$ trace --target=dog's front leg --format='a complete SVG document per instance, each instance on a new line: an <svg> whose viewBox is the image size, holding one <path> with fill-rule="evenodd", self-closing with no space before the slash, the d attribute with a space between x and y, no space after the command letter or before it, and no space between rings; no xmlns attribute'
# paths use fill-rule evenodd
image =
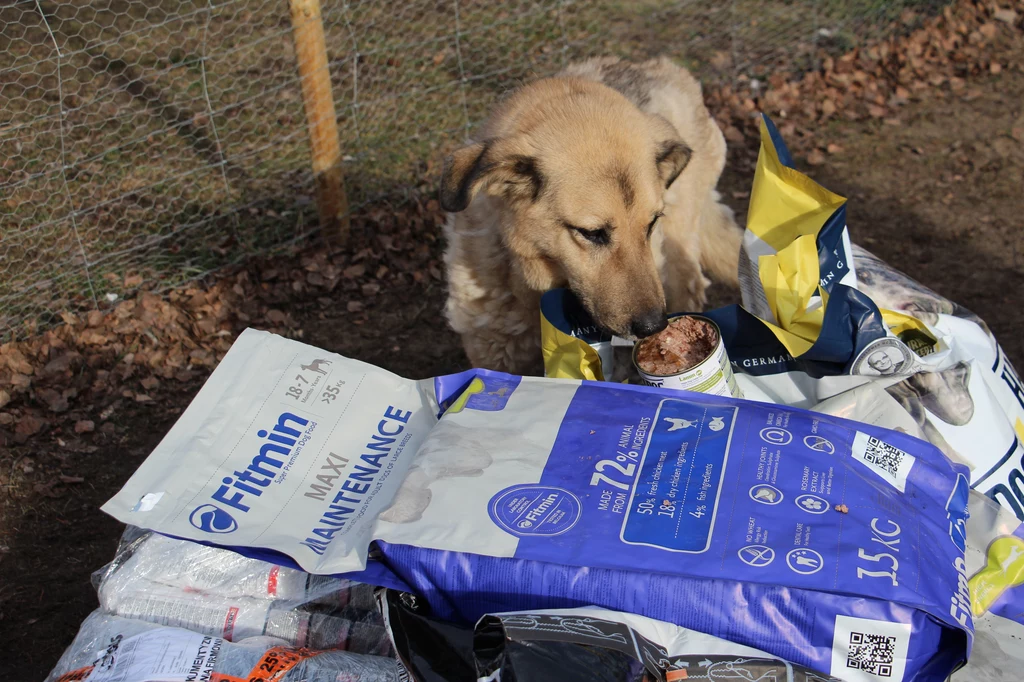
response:
<svg viewBox="0 0 1024 682"><path fill-rule="evenodd" d="M487 329L475 330L461 335L465 352L473 367L482 368L529 376L543 376L543 360L541 352L539 324L518 333L505 333Z"/></svg>
<svg viewBox="0 0 1024 682"><path fill-rule="evenodd" d="M660 249L659 268L664 288L667 313L686 312L700 312L706 303L706 290L711 282L704 276L698 259L699 247L696 239L686 239L687 235L680 230L667 227Z"/></svg>

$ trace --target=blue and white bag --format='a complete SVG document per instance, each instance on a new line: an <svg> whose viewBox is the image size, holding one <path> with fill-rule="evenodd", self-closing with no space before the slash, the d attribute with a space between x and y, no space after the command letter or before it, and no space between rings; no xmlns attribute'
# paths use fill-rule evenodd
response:
<svg viewBox="0 0 1024 682"><path fill-rule="evenodd" d="M846 199L831 192L798 171L777 130L765 116L761 133L762 144L752 190L739 274L744 304L705 312L718 324L740 388L748 398L807 408L869 383L887 389L893 409L910 416L920 434L952 459L968 467L971 487L991 497L1024 522L1024 384L985 323L973 313L934 292L852 243L846 220Z"/></svg>
<svg viewBox="0 0 1024 682"><path fill-rule="evenodd" d="M484 614L593 605L647 616L750 646L851 682L942 680L966 659L973 634L964 560L968 471L925 442L901 433L791 408L639 386L521 377L477 370L418 383L304 344L252 330L243 333L189 408L105 511L126 523L299 566L316 574L342 574L422 594L437 615L471 623Z"/></svg>

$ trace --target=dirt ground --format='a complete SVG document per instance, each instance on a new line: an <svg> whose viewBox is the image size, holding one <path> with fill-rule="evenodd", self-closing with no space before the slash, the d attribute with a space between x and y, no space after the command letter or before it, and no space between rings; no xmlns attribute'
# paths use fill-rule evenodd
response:
<svg viewBox="0 0 1024 682"><path fill-rule="evenodd" d="M841 147L812 166L799 159L802 168L827 187L849 198L849 228L856 241L940 293L963 304L986 320L1018 368L1024 366L1024 320L1019 299L1024 283L1024 202L1024 140L1014 138L1013 131L1024 127L1024 72L1007 68L972 80L965 96L942 90L928 91L905 107L900 124L834 121L815 131L819 143ZM88 448L71 451L56 436L11 444L11 470L58 472L67 479L56 497L41 493L5 505L0 484L0 509L5 519L0 532L0 637L21 658L17 679L43 679L76 631L79 623L97 604L89 575L112 558L122 526L98 511L148 454L199 389L203 378L160 386L150 403L130 403L110 417L111 426L89 435ZM385 288L376 296L369 323L354 326L344 304L326 305L311 294L288 302L304 341L417 379L468 367L456 338L442 323L443 283L428 280L429 284ZM753 148L734 149L722 185L723 194L743 216L752 173ZM735 292L718 291L715 303L732 302Z"/></svg>

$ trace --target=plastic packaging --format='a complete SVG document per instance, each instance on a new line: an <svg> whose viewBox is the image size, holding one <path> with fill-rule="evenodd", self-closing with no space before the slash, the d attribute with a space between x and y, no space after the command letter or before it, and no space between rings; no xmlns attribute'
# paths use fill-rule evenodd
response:
<svg viewBox="0 0 1024 682"><path fill-rule="evenodd" d="M762 127L761 144L739 270L744 306L731 306L704 313L718 323L744 395L748 398L806 408L868 383L884 388L916 425L916 430L953 460L970 468L970 483L1024 520L1024 449L1017 434L1024 433L1024 390L1016 372L987 327L976 315L936 294L851 242L844 198L826 190L798 172L777 130L766 116Z"/></svg>
<svg viewBox="0 0 1024 682"><path fill-rule="evenodd" d="M541 343L546 377L554 378L576 378L592 380L612 380L615 369L615 356L612 346L612 336L598 327L575 295L567 289L556 289L544 293L541 299Z"/></svg>
<svg viewBox="0 0 1024 682"><path fill-rule="evenodd" d="M473 630L469 625L453 623L434 617L425 601L412 594L389 589L378 591L380 608L388 634L403 668L415 682L457 682L477 679L473 647Z"/></svg>
<svg viewBox="0 0 1024 682"><path fill-rule="evenodd" d="M96 611L83 622L76 637L56 665L46 682L197 682L239 682L251 680L272 680L279 682L394 682L407 678L396 660L341 651L316 651L286 646L280 639L258 637L233 644L222 638L205 635L178 628L166 627Z"/></svg>
<svg viewBox="0 0 1024 682"><path fill-rule="evenodd" d="M970 516L967 526L967 561L971 599L975 623L976 638L972 654L966 667L953 675L954 682L1018 682L1024 667L1024 527L1015 516L980 493L972 491L969 504Z"/></svg>
<svg viewBox="0 0 1024 682"><path fill-rule="evenodd" d="M971 491L969 499L969 516L966 526L966 573L975 628L975 638L971 656L966 666L952 675L953 682L1017 682L1024 667L1024 526L1011 512L977 491ZM912 435L923 437L910 415L902 409L886 391L875 384L867 384L820 403L814 410L834 415L857 419L888 428L904 429Z"/></svg>
<svg viewBox="0 0 1024 682"><path fill-rule="evenodd" d="M376 612L372 586L338 578L314 575L292 568L249 558L223 549L169 537L130 527L125 532L113 562L99 571L93 579L98 583L114 579L152 582L176 588L188 592L203 592L225 597L240 597L320 604L336 607L345 607L364 612Z"/></svg>
<svg viewBox="0 0 1024 682"><path fill-rule="evenodd" d="M548 611L487 615L472 628L455 626L431 617L427 608L413 596L389 590L382 595L382 611L404 667L417 682L455 682L474 679L540 681L620 682L701 679L771 680L775 682L840 682L798 665L778 660L761 651L665 623L633 615L590 607Z"/></svg>
<svg viewBox="0 0 1024 682"><path fill-rule="evenodd" d="M264 635L279 639L290 645L318 649L341 649L376 655L390 655L390 648L370 586L325 576L313 576L297 570L244 557L233 552L129 528L114 561L95 575L101 607L116 615L189 630L231 641Z"/></svg>
<svg viewBox="0 0 1024 682"><path fill-rule="evenodd" d="M306 570L332 575L372 568L355 578L412 590L426 598L438 616L470 623L487 613L594 605L652 617L750 646L852 682L875 679L842 653L852 646L871 654L871 664L896 680L941 680L967 657L972 620L965 578L963 528L967 498L967 469L951 462L932 445L905 434L800 410L701 394L592 382L526 378L479 370L418 383L287 339L249 330L243 333L178 423L105 510L126 522L234 548L255 556L290 556ZM371 541L380 560L367 564Z"/></svg>

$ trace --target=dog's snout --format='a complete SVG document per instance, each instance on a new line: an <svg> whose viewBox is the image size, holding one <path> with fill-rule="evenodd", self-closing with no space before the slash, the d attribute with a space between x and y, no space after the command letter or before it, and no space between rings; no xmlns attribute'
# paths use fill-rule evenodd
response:
<svg viewBox="0 0 1024 682"><path fill-rule="evenodd" d="M668 323L666 314L661 310L651 310L633 319L630 325L630 330L635 337L639 338L643 338L654 335L666 328Z"/></svg>

